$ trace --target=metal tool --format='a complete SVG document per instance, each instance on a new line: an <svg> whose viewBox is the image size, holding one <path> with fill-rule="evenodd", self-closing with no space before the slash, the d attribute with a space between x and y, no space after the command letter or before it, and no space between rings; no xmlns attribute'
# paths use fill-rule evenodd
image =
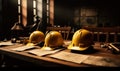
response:
<svg viewBox="0 0 120 71"><path fill-rule="evenodd" d="M120 49L112 44L113 43L109 43L107 46L109 50L110 49L114 54L119 53L120 53Z"/></svg>

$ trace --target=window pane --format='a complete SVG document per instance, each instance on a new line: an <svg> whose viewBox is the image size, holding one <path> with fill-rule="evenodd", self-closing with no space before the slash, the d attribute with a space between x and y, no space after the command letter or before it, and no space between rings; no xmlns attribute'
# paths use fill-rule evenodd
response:
<svg viewBox="0 0 120 71"><path fill-rule="evenodd" d="M20 11L20 6L18 6L18 13L22 13Z"/></svg>
<svg viewBox="0 0 120 71"><path fill-rule="evenodd" d="M36 1L33 1L33 8L36 8Z"/></svg>
<svg viewBox="0 0 120 71"><path fill-rule="evenodd" d="M18 0L18 5L20 5L20 1L22 0Z"/></svg>

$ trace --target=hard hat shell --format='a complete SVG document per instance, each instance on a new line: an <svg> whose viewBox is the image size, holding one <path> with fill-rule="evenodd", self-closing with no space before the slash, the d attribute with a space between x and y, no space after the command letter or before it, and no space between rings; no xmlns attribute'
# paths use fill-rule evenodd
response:
<svg viewBox="0 0 120 71"><path fill-rule="evenodd" d="M90 45L91 46L93 43L93 34L89 31L85 29L80 29L78 30L77 30L74 34L72 38L72 42L71 43L68 47L68 49L75 50L83 51L88 49Z"/></svg>
<svg viewBox="0 0 120 71"><path fill-rule="evenodd" d="M40 42L44 42L45 36L43 32L37 30L37 31L32 32L30 35L29 39L29 43L31 43L36 44Z"/></svg>
<svg viewBox="0 0 120 71"><path fill-rule="evenodd" d="M44 50L51 50L58 47L63 45L63 38L61 33L57 31L51 31L46 35L45 40L45 42L43 47L41 48Z"/></svg>

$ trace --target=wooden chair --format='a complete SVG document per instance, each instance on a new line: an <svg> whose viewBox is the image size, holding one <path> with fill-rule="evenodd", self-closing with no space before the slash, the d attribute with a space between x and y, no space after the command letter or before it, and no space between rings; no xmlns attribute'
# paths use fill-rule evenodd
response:
<svg viewBox="0 0 120 71"><path fill-rule="evenodd" d="M111 42L110 39L111 39L110 36L111 35L115 36L113 38L113 42L118 42L118 36L120 33L120 27L83 27L83 28L88 30L92 32L94 35L94 37L96 33L97 37L97 41L100 42L100 39L104 39L99 36L103 34L107 37L105 37L105 42Z"/></svg>
<svg viewBox="0 0 120 71"><path fill-rule="evenodd" d="M64 40L68 40L69 35L71 30L71 27L47 27L46 32L47 33L50 31L59 31L62 35L64 39Z"/></svg>

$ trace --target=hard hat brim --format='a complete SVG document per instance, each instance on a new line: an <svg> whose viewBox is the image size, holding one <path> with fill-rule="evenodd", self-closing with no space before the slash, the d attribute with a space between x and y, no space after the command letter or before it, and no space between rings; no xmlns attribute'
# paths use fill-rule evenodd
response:
<svg viewBox="0 0 120 71"><path fill-rule="evenodd" d="M50 47L48 47L44 46L40 49L43 50L54 50Z"/></svg>
<svg viewBox="0 0 120 71"><path fill-rule="evenodd" d="M69 47L68 45L68 49L72 50L83 51L87 50L89 47L90 46L86 47L82 47L74 46L70 45Z"/></svg>
<svg viewBox="0 0 120 71"><path fill-rule="evenodd" d="M36 44L32 43L30 43L30 42L25 45L30 46L34 46Z"/></svg>

